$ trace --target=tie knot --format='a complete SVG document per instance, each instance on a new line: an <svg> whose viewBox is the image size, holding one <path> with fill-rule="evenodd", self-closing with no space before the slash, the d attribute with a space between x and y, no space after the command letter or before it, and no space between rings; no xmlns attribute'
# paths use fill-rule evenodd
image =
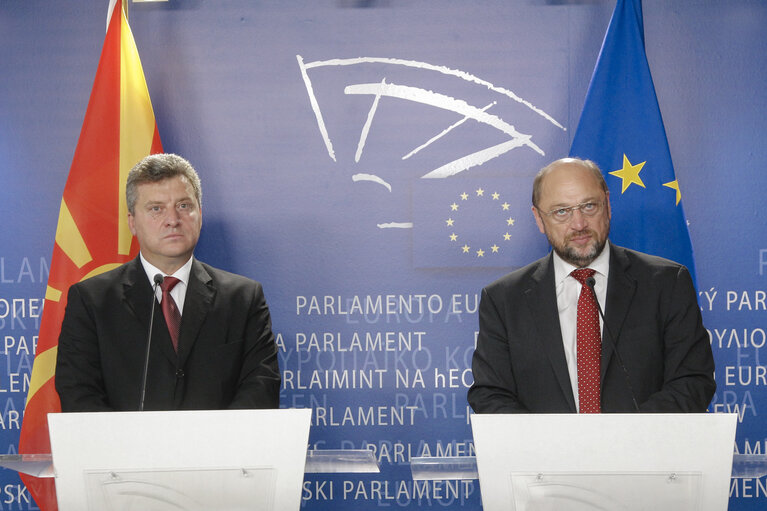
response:
<svg viewBox="0 0 767 511"><path fill-rule="evenodd" d="M571 275L583 285L585 285L586 280L593 276L597 272L593 269L587 268L580 268L582 269L577 269L571 272Z"/></svg>
<svg viewBox="0 0 767 511"><path fill-rule="evenodd" d="M160 286L163 292L163 293L167 293L171 291L180 281L179 279L171 276L165 276L162 283Z"/></svg>

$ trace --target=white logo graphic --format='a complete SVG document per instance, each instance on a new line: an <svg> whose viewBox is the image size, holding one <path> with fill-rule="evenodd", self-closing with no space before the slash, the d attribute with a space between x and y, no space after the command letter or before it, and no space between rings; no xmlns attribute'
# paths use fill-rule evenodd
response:
<svg viewBox="0 0 767 511"><path fill-rule="evenodd" d="M355 83L344 86L344 95L372 95L372 102L365 121L361 128L354 158L355 164L360 163L381 98L394 98L432 107L458 114L458 120L402 156L401 160L406 160L422 151L468 121L473 121L493 128L503 135L503 141L461 156L428 171L420 178L427 179L444 179L485 163L518 148L528 148L541 155L546 154L532 139L532 135L520 132L514 126L498 116L488 112L498 101L493 101L481 107L472 105L463 100L420 87L388 82L385 77L378 83ZM333 143L309 75L310 70L326 67L376 64L401 67L439 73L457 78L482 87L501 96L501 100L511 99L563 131L565 128L549 114L508 89L500 87L466 72L424 62L391 58L366 57L306 62L297 54L297 59L319 130L329 156L333 161L337 161ZM351 175L354 182L364 181L379 184L391 192L393 186L378 174L367 172L358 172ZM390 222L376 224L380 228L412 228L412 222Z"/></svg>

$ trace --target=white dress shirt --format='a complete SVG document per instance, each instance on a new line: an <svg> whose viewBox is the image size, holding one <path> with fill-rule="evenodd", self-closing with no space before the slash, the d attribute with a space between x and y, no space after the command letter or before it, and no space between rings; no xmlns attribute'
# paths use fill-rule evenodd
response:
<svg viewBox="0 0 767 511"><path fill-rule="evenodd" d="M553 252L557 303L560 326L570 380L577 410L579 406L578 381L577 374L577 304L582 286L570 273L578 268L566 262L554 252ZM594 278L596 295L603 312L606 296L610 253L608 241L604 248L597 258L587 267L595 270ZM603 330L603 323L600 316L600 325Z"/></svg>
<svg viewBox="0 0 767 511"><path fill-rule="evenodd" d="M186 292L190 276L193 257L189 257L191 258L180 268L170 276L174 277L180 280L170 291L171 296L176 303L180 315L183 315L183 310ZM140 260L151 285L154 287L154 277L157 273L164 277L169 276L160 270L147 261L141 253ZM161 303L162 299L162 290L158 284L155 292L158 302Z"/></svg>

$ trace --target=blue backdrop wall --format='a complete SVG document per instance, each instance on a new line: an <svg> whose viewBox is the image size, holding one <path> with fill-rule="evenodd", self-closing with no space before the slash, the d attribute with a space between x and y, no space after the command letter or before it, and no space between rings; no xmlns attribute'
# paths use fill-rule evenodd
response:
<svg viewBox="0 0 767 511"><path fill-rule="evenodd" d="M178 0L160 4L131 4L130 17L165 150L186 156L198 169L204 184L204 227L197 258L263 282L271 309L283 374L282 407L314 407L311 443L321 448L373 448L382 461L380 476L307 477L303 501L306 509L338 509L480 507L476 483L413 485L407 463L410 456L472 453L466 398L480 287L548 250L529 213L530 178L542 165L567 154L614 2L572 1L345 0L309 1ZM696 253L700 302L716 356L718 389L710 411L739 413L736 451L767 453L767 429L761 416L767 406L766 306L767 242L765 223L767 96L767 4L759 0L708 1L645 0L644 11L647 50ZM0 0L0 437L0 453L15 453L61 197L89 96L105 30L106 0ZM732 481L731 510L762 509L767 499L765 478ZM0 509L36 509L13 472L0 470ZM449 237L446 219L454 218L455 233L473 249L465 254ZM450 209L467 194L459 215Z"/></svg>

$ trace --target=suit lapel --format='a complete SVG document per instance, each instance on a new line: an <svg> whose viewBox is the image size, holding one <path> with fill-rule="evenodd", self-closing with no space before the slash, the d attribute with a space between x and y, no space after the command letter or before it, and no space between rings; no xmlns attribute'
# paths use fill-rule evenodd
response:
<svg viewBox="0 0 767 511"><path fill-rule="evenodd" d="M200 262L195 259L192 264L184 305L179 338L179 365L183 366L199 336L200 329L212 307L217 290L213 284L212 278Z"/></svg>
<svg viewBox="0 0 767 511"><path fill-rule="evenodd" d="M603 336L608 335L616 350L622 326L628 313L636 291L636 281L629 273L630 262L621 248L610 244L610 267L608 281L606 301L604 310L606 327L603 332ZM613 356L614 350L608 347L606 350L603 346L601 362L601 377L603 381L608 366Z"/></svg>
<svg viewBox="0 0 767 511"><path fill-rule="evenodd" d="M538 333L534 338L540 339L543 348L551 364L563 394L572 411L576 410L563 344L561 330L559 324L559 315L556 301L553 259L551 252L548 257L541 260L539 266L531 275L530 284L525 293L527 300L528 310L533 320L533 324Z"/></svg>
<svg viewBox="0 0 767 511"><path fill-rule="evenodd" d="M152 289L148 281L145 273L138 258L135 258L128 266L122 277L123 301L130 313L143 327L148 329L148 321L150 314L152 301Z"/></svg>
<svg viewBox="0 0 767 511"><path fill-rule="evenodd" d="M148 334L149 320L151 315L152 297L152 288L138 256L127 269L122 279L123 291L123 300L130 313ZM171 364L176 365L176 355L173 349L162 312L161 307L156 302L154 314L154 323L152 336L154 345L152 351L156 350L155 346L159 345L161 351Z"/></svg>

